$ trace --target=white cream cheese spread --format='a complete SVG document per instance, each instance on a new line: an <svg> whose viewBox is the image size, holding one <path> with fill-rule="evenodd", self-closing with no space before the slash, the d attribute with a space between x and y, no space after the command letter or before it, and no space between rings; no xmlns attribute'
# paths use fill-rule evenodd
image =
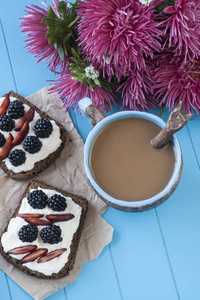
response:
<svg viewBox="0 0 200 300"><path fill-rule="evenodd" d="M26 246L31 244L35 245L39 248L47 248L48 252L62 248L67 248L67 250L60 256L48 261L41 263L37 263L37 259L31 262L25 263L23 265L34 271L40 272L47 276L50 276L54 273L58 273L65 265L67 263L70 252L70 248L74 235L78 228L80 221L82 207L77 204L73 201L71 197L66 197L56 191L48 189L41 189L49 198L55 194L58 194L66 198L67 207L66 207L65 211L60 212L54 211L47 206L42 209L33 209L29 204L26 196L22 201L21 206L18 213L40 213L44 214L44 217L49 214L59 214L70 213L74 215L74 218L68 221L61 222L57 222L54 224L61 227L62 233L61 232L62 241L56 244L51 244L43 242L40 236L41 229L45 226L38 226L38 236L36 240L31 243L29 242L23 242L19 239L18 234L21 227L28 224L23 218L17 216L12 218L9 223L7 231L2 235L1 241L4 251L7 252L12 249L16 247ZM14 255L9 254L13 257L19 260L27 254ZM36 189L31 189L30 192L31 192Z"/></svg>
<svg viewBox="0 0 200 300"><path fill-rule="evenodd" d="M48 138L39 138L42 144L41 150L36 153L32 154L31 154L26 151L24 150L22 145L23 143L12 148L11 152L12 151L16 149L23 149L23 151L25 151L26 155L26 159L24 163L16 167L11 164L8 158L7 157L4 161L8 169L11 170L16 173L29 171L34 168L34 164L44 159L50 155L52 153L58 149L62 142L60 136L60 128L56 124L54 121L50 120L51 123L53 127L53 130L51 134ZM27 136L30 135L35 135L34 132L34 125L37 120L41 118L39 114L35 111L35 114L33 119L29 124L29 131ZM3 137L7 138L10 132L13 136L15 138L18 133L17 131L13 130L9 132L4 131L0 130L0 132L5 136ZM24 104L23 105L25 109L25 113L30 108L28 105ZM18 98L12 97L10 97L10 103ZM0 105L1 105L4 99L4 97L0 99ZM15 123L16 125L19 119L15 119Z"/></svg>

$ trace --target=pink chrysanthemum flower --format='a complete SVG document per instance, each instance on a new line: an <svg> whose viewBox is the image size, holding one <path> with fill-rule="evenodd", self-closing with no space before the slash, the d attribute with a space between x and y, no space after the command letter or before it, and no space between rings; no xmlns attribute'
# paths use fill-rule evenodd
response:
<svg viewBox="0 0 200 300"><path fill-rule="evenodd" d="M185 61L200 57L200 50L199 52L200 46L200 0L176 0L173 6L169 6L164 9L164 13L168 14L167 19L161 23L161 27L164 23L165 27L164 32L167 38L165 43L169 43L169 47L175 47L175 51L176 55L185 55L184 63Z"/></svg>
<svg viewBox="0 0 200 300"><path fill-rule="evenodd" d="M144 68L145 64L145 60L144 57L153 57L153 51L156 50L158 51L160 47L158 40L160 33L159 29L157 27L157 23L154 19L153 9L153 5L146 6L139 2L139 0L110 0L106 2L103 0L88 0L86 1L80 1L80 4L78 8L78 14L81 18L77 26L79 34L78 41L85 58L90 59L94 67L98 67L101 72L102 68L104 76L108 75L110 80L114 74L119 81L122 76L127 76L131 74L131 70L133 62L138 68Z"/></svg>
<svg viewBox="0 0 200 300"><path fill-rule="evenodd" d="M183 101L185 107L185 111L189 114L193 108L197 115L200 108L200 61L196 60L191 61L186 64L183 64L184 56L180 57L174 56L173 51L166 51L165 53L160 55L157 61L157 66L155 66L154 74L153 78L155 83L153 87L157 91L155 96L160 100L160 105L164 104L172 110L180 101Z"/></svg>
<svg viewBox="0 0 200 300"><path fill-rule="evenodd" d="M88 85L86 85L80 81L76 80L75 78L71 77L70 72L69 73L65 73L59 78L54 81L54 86L49 90L52 92L57 94L56 98L58 97L57 96L61 98L63 102L63 106L68 110L75 106L78 101L79 100L85 97L89 97L101 110L113 111L112 110L111 102L115 103L116 96L111 92L106 90L102 87L101 88L96 85L93 86L93 91L89 89Z"/></svg>
<svg viewBox="0 0 200 300"><path fill-rule="evenodd" d="M48 28L46 23L41 22L44 17L47 17L47 11L49 7L47 4L42 2L46 7L46 9L40 7L36 5L30 4L25 11L25 16L21 20L21 24L22 32L24 32L27 37L25 41L25 45L29 51L26 52L33 54L34 57L38 58L38 62L43 61L47 63L47 67L53 72L56 73L56 71L60 66L61 71L65 70L68 59L66 55L63 60L61 60L58 52L55 48L53 44L49 44L48 39L46 36ZM59 1L58 0L54 0L51 6L57 15L57 9Z"/></svg>
<svg viewBox="0 0 200 300"><path fill-rule="evenodd" d="M143 71L135 69L136 70L133 70L131 75L118 89L118 90L122 90L123 104L123 108L126 108L132 110L137 110L142 111L146 110L153 109L157 106L158 106L158 103L153 96L153 89L152 87L153 83L151 79L150 73L143 70Z"/></svg>

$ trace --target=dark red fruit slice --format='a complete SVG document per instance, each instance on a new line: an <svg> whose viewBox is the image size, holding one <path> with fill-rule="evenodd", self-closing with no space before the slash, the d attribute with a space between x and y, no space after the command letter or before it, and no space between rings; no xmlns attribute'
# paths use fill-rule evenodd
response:
<svg viewBox="0 0 200 300"><path fill-rule="evenodd" d="M59 222L66 221L70 220L74 218L74 215L70 213L65 213L67 214L50 214L45 217L50 221L55 222Z"/></svg>
<svg viewBox="0 0 200 300"><path fill-rule="evenodd" d="M12 146L15 146L20 144L25 138L29 130L29 123L26 121L19 132L14 139L12 143Z"/></svg>
<svg viewBox="0 0 200 300"><path fill-rule="evenodd" d="M38 249L30 253L22 258L19 262L20 263L24 264L23 263L31 262L35 260L39 257L45 255L48 251L48 249L46 248L38 248Z"/></svg>
<svg viewBox="0 0 200 300"><path fill-rule="evenodd" d="M14 129L16 131L20 131L23 126L26 123L24 122L28 122L28 123L32 121L34 117L35 111L36 110L32 107L31 107L20 120L19 120Z"/></svg>
<svg viewBox="0 0 200 300"><path fill-rule="evenodd" d="M0 161L8 157L9 154L12 147L12 142L14 138L13 137L11 133L10 132L8 138L7 138L5 143L2 147L0 151Z"/></svg>
<svg viewBox="0 0 200 300"><path fill-rule="evenodd" d="M12 249L7 252L9 254L17 254L15 255L19 254L23 254L26 253L31 252L37 249L37 246L35 245L28 245L24 246L18 247Z"/></svg>
<svg viewBox="0 0 200 300"><path fill-rule="evenodd" d="M67 249L66 248L63 248L59 249L52 251L45 255L41 257L36 261L39 263L41 263L46 262L55 258L59 256L64 253Z"/></svg>
<svg viewBox="0 0 200 300"><path fill-rule="evenodd" d="M40 226L53 225L51 224L53 223L48 220L33 218L25 218L25 221L30 224L33 225L38 226L42 225Z"/></svg>
<svg viewBox="0 0 200 300"><path fill-rule="evenodd" d="M20 214L16 214L16 216L23 218L40 218L44 216L44 214L29 213L24 213Z"/></svg>
<svg viewBox="0 0 200 300"><path fill-rule="evenodd" d="M10 99L8 93L5 97L5 98L2 103L0 107L0 116L6 114L6 112L8 108L10 103Z"/></svg>

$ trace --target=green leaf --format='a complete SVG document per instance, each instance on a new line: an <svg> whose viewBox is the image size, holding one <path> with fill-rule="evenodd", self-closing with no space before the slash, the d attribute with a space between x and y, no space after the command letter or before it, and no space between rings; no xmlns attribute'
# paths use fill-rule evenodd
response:
<svg viewBox="0 0 200 300"><path fill-rule="evenodd" d="M52 7L50 6L49 5L48 14L48 18L52 18L56 17L56 15Z"/></svg>
<svg viewBox="0 0 200 300"><path fill-rule="evenodd" d="M48 42L50 45L54 40L54 35L52 34L48 34L47 32Z"/></svg>
<svg viewBox="0 0 200 300"><path fill-rule="evenodd" d="M97 86L101 87L101 85L100 81L96 78L95 77L94 82Z"/></svg>
<svg viewBox="0 0 200 300"><path fill-rule="evenodd" d="M65 54L62 48L60 47L58 47L58 52L59 56L62 61L64 60L64 56Z"/></svg>
<svg viewBox="0 0 200 300"><path fill-rule="evenodd" d="M79 18L77 18L77 14L76 10L78 2L78 0L68 9L68 4L64 1L60 1L58 4L58 16L54 11L52 7L50 6L47 12L47 17L42 18L42 22L46 24L48 28L46 36L48 37L49 44L53 43L55 48L55 49L59 49L59 55L64 59L63 55L67 55L67 56L71 54L71 48L78 49L78 45L76 41L78 36L77 30L74 28L76 23ZM62 48L63 52L62 50L58 48Z"/></svg>
<svg viewBox="0 0 200 300"><path fill-rule="evenodd" d="M80 58L80 57L77 52L76 52L74 48L72 48L71 51L74 57L75 58L81 59Z"/></svg>
<svg viewBox="0 0 200 300"><path fill-rule="evenodd" d="M88 86L91 91L95 91L94 90L91 84L89 82L89 86Z"/></svg>
<svg viewBox="0 0 200 300"><path fill-rule="evenodd" d="M67 11L67 3L63 2L65 1L60 1L58 4L58 11L61 18L65 19L65 18Z"/></svg>
<svg viewBox="0 0 200 300"><path fill-rule="evenodd" d="M74 26L76 22L80 20L80 18L77 18L71 22L68 27L69 29L73 27Z"/></svg>
<svg viewBox="0 0 200 300"><path fill-rule="evenodd" d="M41 23L47 23L48 21L48 17L43 17L41 21Z"/></svg>

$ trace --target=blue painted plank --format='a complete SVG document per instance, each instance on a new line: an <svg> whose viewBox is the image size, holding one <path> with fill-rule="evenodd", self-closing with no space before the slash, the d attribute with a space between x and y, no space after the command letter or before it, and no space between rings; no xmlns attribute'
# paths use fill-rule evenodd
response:
<svg viewBox="0 0 200 300"><path fill-rule="evenodd" d="M76 122L75 124L77 124L76 127L78 132L82 138L85 143L87 137L89 133L92 129L93 127L89 121L82 116L82 113L81 116L79 111L78 110L75 114Z"/></svg>
<svg viewBox="0 0 200 300"><path fill-rule="evenodd" d="M56 76L46 68L46 64L44 62L37 64L37 59L30 54L25 53L28 51L24 48L24 38L19 27L20 23L20 20L24 15L25 6L30 3L35 4L41 7L42 5L39 0L35 0L28 2L25 0L20 0L20 3L12 0L12 9L9 9L9 15L8 12L8 8L4 0L0 2L0 14L3 28L6 39L6 42L10 59L12 66L13 72L17 87L17 91L21 94L25 96L35 92L41 88L50 84L47 80L52 80L56 78Z"/></svg>
<svg viewBox="0 0 200 300"><path fill-rule="evenodd" d="M8 279L8 284L10 289L11 295L11 299L16 300L26 299L27 300L33 300L33 298L21 288L14 282L11 278L7 277Z"/></svg>
<svg viewBox="0 0 200 300"><path fill-rule="evenodd" d="M195 119L191 120L188 124L188 128L189 132L194 148L194 149L196 156L199 167L200 165L200 117L196 117Z"/></svg>
<svg viewBox="0 0 200 300"><path fill-rule="evenodd" d="M70 300L104 300L122 300L117 280L110 257L109 246L106 246L103 251L100 255L98 259L91 261L86 264L84 264L81 272L78 276L76 282L73 283L66 288L67 294L67 299Z"/></svg>
<svg viewBox="0 0 200 300"><path fill-rule="evenodd" d="M137 238L130 242L130 233L126 228L134 228L135 225L138 226L137 221L134 225L126 223L128 219L127 217L127 213L123 213L125 220L121 220L118 216L119 212L115 212L112 208L105 215L110 224L111 220L115 221L114 225L111 223L115 229L114 238L111 244L111 251L113 255L114 262L122 291L123 299L130 299L130 297L135 297L143 300L148 299L162 299L159 297L163 296L163 290L165 295L165 299L177 299L177 294L175 285L166 253L165 247L163 245L162 237L156 215L152 212L148 212L151 216L149 220L151 227L146 222L146 217L143 221L143 230L146 234L141 235L136 231L133 235ZM138 252L141 252L140 248L146 248L147 241L151 247L156 243L156 249L151 249L157 252L150 251L148 255L145 253L145 258L144 263L141 258L138 262L137 258L131 262L130 259L125 259L121 260L120 257L122 253L128 258L132 257L132 252L136 245L135 244L139 237L141 244L137 245ZM83 128L82 133L83 138L85 139L92 128L85 119L77 117L78 127ZM116 232L118 228L119 234L123 236L119 243L115 244ZM133 270L142 270L138 279L138 273L133 271ZM141 292L143 284L148 288ZM114 107L112 111L116 112L119 110ZM157 292L157 285L161 286ZM147 236L152 238L150 240L145 237ZM130 253L127 249L127 245L129 246ZM150 267L145 266L150 262ZM130 222L134 222L130 216ZM145 271L146 278L144 278L144 269ZM168 114L162 118L166 119ZM158 265L155 269L155 264ZM135 284L133 287L133 280ZM123 228L122 224L125 224Z"/></svg>
<svg viewBox="0 0 200 300"><path fill-rule="evenodd" d="M6 276L2 270L0 270L0 287L1 295L1 299L6 300L11 300L9 289L9 288L7 284Z"/></svg>
<svg viewBox="0 0 200 300"><path fill-rule="evenodd" d="M104 215L105 219L115 228L114 235L111 245L111 250L122 294L124 300L134 299L141 300L176 300L178 299L173 279L166 255L166 253L159 227L155 210L152 210L140 213L130 213L118 211L110 208Z"/></svg>
<svg viewBox="0 0 200 300"><path fill-rule="evenodd" d="M186 300L190 299L197 300L200 296L200 288L199 284L200 270L200 211L199 190L200 174L199 169L188 132L188 128L186 127L177 133L182 149L184 161L183 173L179 185L174 193L167 202L160 206L157 210L169 257L179 294L181 300ZM189 123L189 127L194 126L196 132L197 125Z"/></svg>
<svg viewBox="0 0 200 300"><path fill-rule="evenodd" d="M25 291L16 284L11 278L7 277L9 289L10 289L11 298L0 298L3 300L22 300L20 299L27 300L33 300L33 298ZM63 289L44 299L47 300L66 300L66 294L65 289ZM3 293L4 293L10 297L8 288L6 288L6 281L3 281L2 283ZM4 273L2 271L2 273L4 276L5 277ZM0 277L1 280L1 276ZM0 274L1 275L1 272ZM3 279L3 276L2 277ZM2 296L2 293L1 294Z"/></svg>
<svg viewBox="0 0 200 300"><path fill-rule="evenodd" d="M85 118L84 119L82 112L81 114L79 110L75 113L77 127L78 129L78 131L82 138L84 142L85 142L89 133L93 128L93 127L89 121ZM108 116L116 112L119 112L122 105L122 99L119 99L117 102L118 107L116 107L113 103L112 106L112 113L111 111L107 112L103 112L107 115L105 116ZM86 94L85 96L87 96Z"/></svg>
<svg viewBox="0 0 200 300"><path fill-rule="evenodd" d="M1 43L0 52L0 94L1 96L0 97L6 93L11 90L15 90L16 88L15 82L13 77L12 68L10 63L10 59L7 50L7 46L5 41L5 37L1 20L0 18L0 45Z"/></svg>
<svg viewBox="0 0 200 300"><path fill-rule="evenodd" d="M69 300L83 299L106 299L106 294L112 299L119 299L122 292L123 300L138 299L136 300L176 299L180 296L180 300L199 299L200 292L198 279L200 267L199 214L200 209L198 195L199 179L199 172L196 158L200 161L199 119L193 123L189 123L188 128L194 145L192 145L186 128L178 134L180 138L184 157L184 169L180 184L172 197L156 210L139 214L129 214L109 209L105 217L115 228L113 240L110 247L105 248L99 259L85 265L76 282L65 289ZM0 63L1 67L0 76L0 83L1 94L16 88L18 92L26 96L48 84L45 80L54 78L53 74L46 70L44 63L36 64L36 60L23 48L23 38L19 28L19 18L24 15L24 8L29 2L41 5L39 1L34 0L30 1L23 0L10 3L9 15L6 1L0 1L0 15L2 23L0 30L1 47L0 52ZM91 127L87 122L73 113L72 117L79 127L79 131L85 141ZM17 286L14 282L9 279L9 283L13 299L29 299L26 293ZM57 300L65 294L64 290L48 298ZM9 291L6 284L2 292L6 299ZM0 279L6 279L2 271ZM114 262L116 269L115 275L112 262ZM196 157L193 151L194 146ZM120 288L118 288L118 280Z"/></svg>
<svg viewBox="0 0 200 300"><path fill-rule="evenodd" d="M47 300L66 300L67 298L66 299L66 294L65 289L63 289L50 296L44 299Z"/></svg>

